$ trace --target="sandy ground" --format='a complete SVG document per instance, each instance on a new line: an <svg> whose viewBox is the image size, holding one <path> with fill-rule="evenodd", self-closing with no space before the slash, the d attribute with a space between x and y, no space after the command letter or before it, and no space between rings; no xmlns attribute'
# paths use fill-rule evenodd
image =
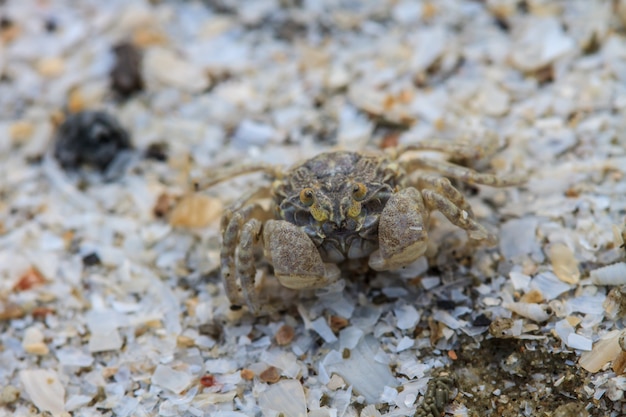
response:
<svg viewBox="0 0 626 417"><path fill-rule="evenodd" d="M623 338L626 270L624 243L626 206L626 1L458 1L308 1L304 0L206 1L4 1L0 6L0 416L299 416L320 417L435 416L618 416L626 414ZM261 162L285 168L325 151L385 152L430 141L488 151L489 155L471 158L457 152L406 154L435 161L447 160L501 178L523 176L523 184L500 188L451 181L467 199L477 219L500 242L491 247L472 240L438 213L433 213L426 255L400 271L376 273L364 267L343 271L340 282L322 290L290 292L277 285L270 264L258 258L257 289L279 306L273 313L254 317L247 307L232 309L219 274L220 218L234 200L271 183L263 174L244 175L197 192L193 182L206 183L227 170ZM102 111L110 116L101 116L72 117L85 111Z"/></svg>

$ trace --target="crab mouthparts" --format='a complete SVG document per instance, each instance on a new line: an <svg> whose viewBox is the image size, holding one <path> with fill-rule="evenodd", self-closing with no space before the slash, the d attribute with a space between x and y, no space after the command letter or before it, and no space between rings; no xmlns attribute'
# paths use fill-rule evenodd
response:
<svg viewBox="0 0 626 417"><path fill-rule="evenodd" d="M351 219L345 219L338 222L328 221L324 222L321 228L326 236L339 236L347 234L351 234L357 230L358 224L355 220Z"/></svg>

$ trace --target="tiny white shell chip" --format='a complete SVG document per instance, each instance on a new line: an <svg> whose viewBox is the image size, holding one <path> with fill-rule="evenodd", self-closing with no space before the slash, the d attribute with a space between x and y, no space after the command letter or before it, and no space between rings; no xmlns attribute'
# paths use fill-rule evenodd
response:
<svg viewBox="0 0 626 417"><path fill-rule="evenodd" d="M526 293L529 289L529 286L531 279L528 275L515 271L511 271L509 275L511 282L516 290L522 290Z"/></svg>
<svg viewBox="0 0 626 417"><path fill-rule="evenodd" d="M59 416L65 412L64 397L65 399L65 390L58 377L54 371L41 369L35 369L31 370L24 370L20 372L20 379L26 392L29 396L35 406L41 410L50 412L54 417Z"/></svg>
<svg viewBox="0 0 626 417"><path fill-rule="evenodd" d="M44 342L44 335L42 331L34 326L32 326L27 328L24 332L24 336L22 341L22 345L25 351L30 354L45 355L50 351L47 346Z"/></svg>
<svg viewBox="0 0 626 417"><path fill-rule="evenodd" d="M93 332L91 335L88 346L89 351L92 353L108 351L116 351L120 349L123 344L123 340L117 329L112 329L99 332Z"/></svg>
<svg viewBox="0 0 626 417"><path fill-rule="evenodd" d="M614 264L599 268L590 272L590 277L592 278L592 282L597 285L626 285L626 262L619 262Z"/></svg>
<svg viewBox="0 0 626 417"><path fill-rule="evenodd" d="M177 88L191 93L200 92L206 89L210 84L209 79L202 68L178 55L172 51L161 47L154 47L147 50L144 57L144 75L149 85L156 84Z"/></svg>
<svg viewBox="0 0 626 417"><path fill-rule="evenodd" d="M86 406L92 401L93 397L85 395L74 394L69 397L65 404L67 411L76 411L82 407Z"/></svg>
<svg viewBox="0 0 626 417"><path fill-rule="evenodd" d="M592 350L592 340L576 333L569 333L567 340L567 345L572 348L581 350L590 351Z"/></svg>
<svg viewBox="0 0 626 417"><path fill-rule="evenodd" d="M355 348L363 336L364 334L363 330L354 326L350 326L341 330L339 334L339 341L341 350L346 349L351 349Z"/></svg>
<svg viewBox="0 0 626 417"><path fill-rule="evenodd" d="M157 385L170 390L176 393L180 393L191 383L192 375L185 372L178 371L163 365L158 365L155 370L151 380L153 384Z"/></svg>
<svg viewBox="0 0 626 417"><path fill-rule="evenodd" d="M410 348L413 347L414 343L414 339L411 338L407 336L404 336L398 343L396 347L396 352L400 352Z"/></svg>
<svg viewBox="0 0 626 417"><path fill-rule="evenodd" d="M311 328L319 334L323 338L326 343L332 343L338 340L332 331L332 329L328 325L323 317L319 317L319 318L311 322Z"/></svg>
<svg viewBox="0 0 626 417"><path fill-rule="evenodd" d="M394 313L396 317L397 323L397 328L404 330L409 329L413 327L418 323L420 319L420 315L418 311L412 306L408 305L403 305L395 308Z"/></svg>
<svg viewBox="0 0 626 417"><path fill-rule="evenodd" d="M536 322L542 322L547 321L550 316L544 309L543 306L537 304L518 302L512 302L508 303L504 303L503 306L508 309L523 317L528 318Z"/></svg>
<svg viewBox="0 0 626 417"><path fill-rule="evenodd" d="M563 319L556 323L554 329L557 335L563 342L567 343L570 334L575 333L574 327L565 319Z"/></svg>
<svg viewBox="0 0 626 417"><path fill-rule="evenodd" d="M360 417L381 417L381 413L378 411L374 405L371 404L363 408L361 412Z"/></svg>

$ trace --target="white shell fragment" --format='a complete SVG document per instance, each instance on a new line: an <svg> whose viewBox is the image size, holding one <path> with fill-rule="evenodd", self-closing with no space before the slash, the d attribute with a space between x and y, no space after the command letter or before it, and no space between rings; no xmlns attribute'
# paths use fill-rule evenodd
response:
<svg viewBox="0 0 626 417"><path fill-rule="evenodd" d="M509 221L502 225L500 236L500 248L504 256L509 259L532 254L538 252L540 248L536 237L537 219L533 218L527 218L523 219L514 219Z"/></svg>
<svg viewBox="0 0 626 417"><path fill-rule="evenodd" d="M575 284L579 282L580 278L580 273L577 261L572 250L567 245L560 243L555 243L548 248L548 256L551 260L554 273L561 281L571 284Z"/></svg>
<svg viewBox="0 0 626 417"><path fill-rule="evenodd" d="M617 263L600 268L594 270L590 272L590 276L594 284L599 285L626 285L626 262L619 262Z"/></svg>
<svg viewBox="0 0 626 417"><path fill-rule="evenodd" d="M531 288L529 286L531 281L531 277L525 274L519 273L521 272L512 271L509 276L513 285L516 290L520 290L526 292Z"/></svg>
<svg viewBox="0 0 626 417"><path fill-rule="evenodd" d="M44 342L44 333L38 328L33 326L26 329L24 333L24 337L22 343L24 350L28 353L38 355L44 355L48 354L49 350L47 346Z"/></svg>
<svg viewBox="0 0 626 417"><path fill-rule="evenodd" d="M570 334L574 333L575 331L574 327L570 324L568 320L564 319L556 323L554 329L557 335L563 342L567 344Z"/></svg>
<svg viewBox="0 0 626 417"><path fill-rule="evenodd" d="M420 319L420 315L418 311L412 306L408 305L404 305L396 308L394 312L397 322L397 327L400 329L409 329L413 327L418 323Z"/></svg>
<svg viewBox="0 0 626 417"><path fill-rule="evenodd" d="M597 342L595 344L590 352L586 352L581 355L579 362L580 366L589 372L597 372L607 363L615 359L622 350L619 344L619 338L622 333L616 330L610 332L605 335Z"/></svg>
<svg viewBox="0 0 626 417"><path fill-rule="evenodd" d="M545 307L541 305L532 303L516 302L511 302L507 303L503 303L503 307L508 309L523 317L528 318L536 322L545 322L551 316L545 311Z"/></svg>
<svg viewBox="0 0 626 417"><path fill-rule="evenodd" d="M191 382L193 376L189 373L175 370L170 367L163 365L158 365L153 374L151 380L153 384L157 385L170 390L176 393L181 393Z"/></svg>
<svg viewBox="0 0 626 417"><path fill-rule="evenodd" d="M594 314L598 315L603 313L603 304L607 297L603 294L597 294L592 296L586 295L581 296L568 300L568 305L572 312L578 312L586 314Z"/></svg>
<svg viewBox="0 0 626 417"><path fill-rule="evenodd" d="M315 320L311 322L311 328L319 334L327 343L331 343L337 341L337 338L328 325L324 317L320 317Z"/></svg>
<svg viewBox="0 0 626 417"><path fill-rule="evenodd" d="M576 333L570 333L567 339L567 345L572 348L581 350L586 351L590 351L592 348L592 340Z"/></svg>
<svg viewBox="0 0 626 417"><path fill-rule="evenodd" d="M93 353L108 351L113 351L117 350L121 348L123 344L123 340L120 335L119 331L116 329L110 329L100 332L93 332L89 340L89 351Z"/></svg>
<svg viewBox="0 0 626 417"><path fill-rule="evenodd" d="M32 401L34 405L42 411L50 412L55 417L61 417L65 411L65 389L61 383L56 372L51 370L37 369L32 370L26 370L20 371L20 380L26 392Z"/></svg>
<svg viewBox="0 0 626 417"><path fill-rule="evenodd" d="M533 277L530 283L530 288L538 290L544 298L546 300L551 300L556 298L563 293L571 289L572 286L558 279L556 275L550 272L544 272Z"/></svg>
<svg viewBox="0 0 626 417"><path fill-rule="evenodd" d="M238 147L245 149L250 146L262 146L267 144L270 140L276 136L276 131L271 126L250 120L243 120L239 125L234 133L233 140L233 144Z"/></svg>
<svg viewBox="0 0 626 417"><path fill-rule="evenodd" d="M337 351L331 351L322 362L328 372L334 372L338 374L348 383L352 386L354 390L365 397L368 402L373 403L377 401L382 394L386 386L397 386L396 380L391 373L388 365L380 363L375 360L376 350L379 349L379 343L372 337L365 337L359 343L355 349L351 350L348 358L343 358L341 353Z"/></svg>
<svg viewBox="0 0 626 417"><path fill-rule="evenodd" d="M286 417L306 417L307 411L305 395L301 383L293 379L286 379L272 385L266 390L259 395L259 404L265 415L269 415L268 412L273 412L277 415L283 415Z"/></svg>
<svg viewBox="0 0 626 417"><path fill-rule="evenodd" d="M172 51L161 47L155 47L147 50L144 59L144 75L149 83L178 88L184 91L193 92L199 92L207 88L210 84L208 75L199 67L179 56Z"/></svg>
<svg viewBox="0 0 626 417"><path fill-rule="evenodd" d="M536 70L546 65L573 50L574 46L574 40L564 33L561 23L555 18L551 17L545 18L529 18L524 21L523 27L518 30L516 42L512 46L510 50L512 63L521 70L526 71Z"/></svg>

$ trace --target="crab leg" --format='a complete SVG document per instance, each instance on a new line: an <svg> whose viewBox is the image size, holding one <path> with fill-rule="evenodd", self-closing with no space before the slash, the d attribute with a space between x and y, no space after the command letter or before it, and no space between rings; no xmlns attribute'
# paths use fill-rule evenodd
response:
<svg viewBox="0 0 626 417"><path fill-rule="evenodd" d="M469 184L480 184L495 187L504 187L514 185L518 185L524 182L524 178L520 176L514 175L500 177L490 174L480 173L472 169L464 167L444 161L427 159L428 158L415 158L405 162L405 166L408 172L412 172L418 169L429 169L442 174L448 177L455 178Z"/></svg>
<svg viewBox="0 0 626 417"><path fill-rule="evenodd" d="M480 159L491 153L491 149L484 147L486 146L457 143L452 143L441 140L427 140L412 144L402 146L395 150L396 157L401 155L406 152L411 151L437 151L448 155L470 159Z"/></svg>
<svg viewBox="0 0 626 417"><path fill-rule="evenodd" d="M444 196L457 207L466 212L469 217L474 217L474 215L471 207L461 192L456 189L450 182L448 178L430 174L425 174L418 177L417 182L417 188L421 190L428 189L432 190L438 194Z"/></svg>
<svg viewBox="0 0 626 417"><path fill-rule="evenodd" d="M434 190L426 189L421 191L425 203L429 210L436 210L440 212L453 224L467 231L469 238L476 240L486 240L488 244L496 244L496 238L491 234L481 225L476 221L471 213L457 206L448 196L440 194Z"/></svg>
<svg viewBox="0 0 626 417"><path fill-rule="evenodd" d="M229 299L234 305L240 305L244 301L241 294L241 290L233 273L235 270L235 255L241 228L244 224L245 220L249 218L253 210L256 209L256 205L252 204L240 210L225 214L221 222L223 239L220 258L221 273L226 292Z"/></svg>
<svg viewBox="0 0 626 417"><path fill-rule="evenodd" d="M257 164L246 164L242 166L231 167L230 169L223 169L218 173L213 173L216 175L209 175L209 178L204 180L194 181L194 188L197 190L202 190L210 187L238 176L260 172L264 172L274 179L282 177L282 168L262 163Z"/></svg>
<svg viewBox="0 0 626 417"><path fill-rule="evenodd" d="M242 227L236 258L236 279L240 282L243 296L252 314L258 314L261 309L255 287L255 282L256 268L254 264L254 247L259 242L262 226L261 221L254 219L250 219Z"/></svg>

